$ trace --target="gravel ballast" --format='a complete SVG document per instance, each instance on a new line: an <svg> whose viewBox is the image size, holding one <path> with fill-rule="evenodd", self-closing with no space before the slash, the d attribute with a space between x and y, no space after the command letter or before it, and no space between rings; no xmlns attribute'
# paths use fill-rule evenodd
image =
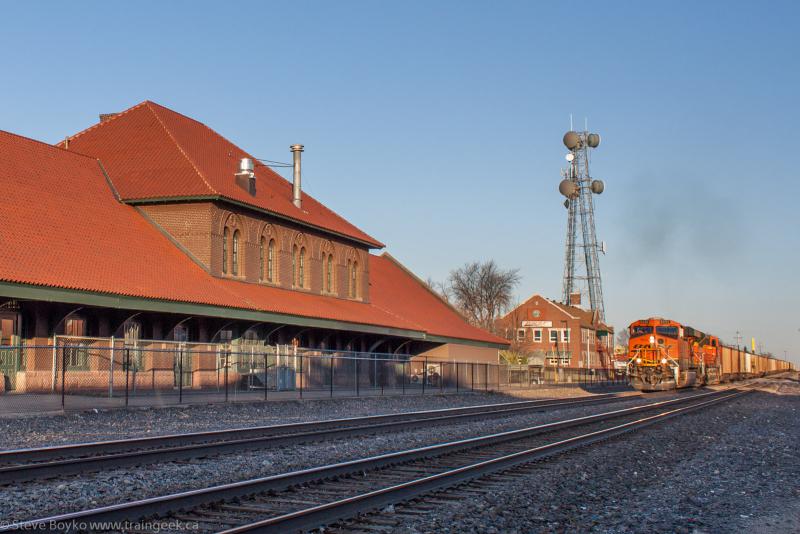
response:
<svg viewBox="0 0 800 534"><path fill-rule="evenodd" d="M151 408L119 409L77 412L54 415L0 418L0 450L161 435L167 434L219 430L233 428L373 415L517 401L532 398L559 398L580 396L593 394L576 387L565 387L522 391L510 393L485 393L441 394L308 400L275 401L246 403L228 403Z"/></svg>
<svg viewBox="0 0 800 534"><path fill-rule="evenodd" d="M593 406L585 406L473 421L449 425L441 424L403 431L289 447L223 455L201 459L147 466L143 469L118 469L62 479L36 481L5 487L0 492L0 508L4 511L6 520L23 520L143 498L274 474L378 454L529 426L536 424L639 405L648 401L640 398L625 400ZM497 396L469 398L476 404L499 400ZM441 400L451 402L457 399L448 397ZM420 408L415 401L414 409Z"/></svg>
<svg viewBox="0 0 800 534"><path fill-rule="evenodd" d="M452 505L437 506L436 511L404 524L397 532L484 532L488 533L567 532L602 532L606 533L651 532L704 533L731 532L776 533L800 532L800 423L800 388L797 383L770 380L762 390L702 412L695 412L604 444L582 449L537 465L530 475L487 488L485 493Z"/></svg>

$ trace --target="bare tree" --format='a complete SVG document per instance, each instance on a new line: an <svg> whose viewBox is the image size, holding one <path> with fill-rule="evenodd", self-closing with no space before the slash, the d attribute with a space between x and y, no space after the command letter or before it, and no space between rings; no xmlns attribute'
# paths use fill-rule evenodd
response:
<svg viewBox="0 0 800 534"><path fill-rule="evenodd" d="M458 269L451 271L448 280L447 289L451 298L451 302L457 306L469 321L475 325L491 332L495 332L495 322L498 317L509 308L512 302L513 292L520 280L518 269L503 270L492 260L482 263L478 262L468 263Z"/></svg>
<svg viewBox="0 0 800 534"><path fill-rule="evenodd" d="M437 294L448 303L452 302L451 301L451 297L449 289L444 283L435 281L430 275L425 282L428 287Z"/></svg>
<svg viewBox="0 0 800 534"><path fill-rule="evenodd" d="M623 328L618 331L616 338L616 343L627 348L629 340L629 332L627 328Z"/></svg>

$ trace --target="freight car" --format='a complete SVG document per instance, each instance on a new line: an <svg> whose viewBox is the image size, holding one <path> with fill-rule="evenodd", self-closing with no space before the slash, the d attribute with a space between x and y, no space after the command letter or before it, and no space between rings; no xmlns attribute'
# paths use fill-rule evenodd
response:
<svg viewBox="0 0 800 534"><path fill-rule="evenodd" d="M643 391L659 391L718 383L727 381L760 376L792 369L792 365L785 361L723 345L717 337L668 319L650 318L633 322L629 328L629 359L627 365L627 374L633 388Z"/></svg>

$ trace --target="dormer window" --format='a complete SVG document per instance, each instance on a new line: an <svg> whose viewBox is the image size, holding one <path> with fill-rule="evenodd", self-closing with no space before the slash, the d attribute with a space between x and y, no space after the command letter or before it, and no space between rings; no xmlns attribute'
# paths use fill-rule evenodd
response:
<svg viewBox="0 0 800 534"><path fill-rule="evenodd" d="M233 234L232 247L232 276L239 276L239 237L240 233L237 229Z"/></svg>
<svg viewBox="0 0 800 534"><path fill-rule="evenodd" d="M306 251L305 247L301 247L299 252L298 275L298 287L305 287L305 261Z"/></svg>
<svg viewBox="0 0 800 534"><path fill-rule="evenodd" d="M266 279L265 272L265 244L266 238L262 237L259 244L259 280L262 281Z"/></svg>
<svg viewBox="0 0 800 534"><path fill-rule="evenodd" d="M306 284L306 274L305 270L306 266L306 251L305 247L295 245L293 248L293 282L295 287L305 288Z"/></svg>
<svg viewBox="0 0 800 534"><path fill-rule="evenodd" d="M229 230L226 226L223 233L222 252L222 273L227 275L228 269L228 248Z"/></svg>
<svg viewBox="0 0 800 534"><path fill-rule="evenodd" d="M329 293L333 292L333 270L334 272L333 254L328 254L326 263L325 280L325 290Z"/></svg>
<svg viewBox="0 0 800 534"><path fill-rule="evenodd" d="M275 272L275 240L271 238L268 245L267 256L267 281L272 283L276 281Z"/></svg>
<svg viewBox="0 0 800 534"><path fill-rule="evenodd" d="M358 298L358 261L348 261L349 293L349 298Z"/></svg>

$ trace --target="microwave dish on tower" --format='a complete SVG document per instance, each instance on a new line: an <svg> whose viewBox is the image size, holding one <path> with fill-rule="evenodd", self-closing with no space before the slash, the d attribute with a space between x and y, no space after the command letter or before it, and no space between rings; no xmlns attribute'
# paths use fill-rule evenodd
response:
<svg viewBox="0 0 800 534"><path fill-rule="evenodd" d="M570 304L570 294L579 293L592 311L596 311L600 320L605 321L605 314L598 252L605 253L605 244L598 245L595 227L593 196L604 192L605 186L603 180L592 180L589 167L589 150L598 147L601 141L600 135L586 131L578 132L571 130L563 136L563 143L570 151L566 158L567 166L562 172L562 180L559 185L559 192L568 199L565 203L568 213L562 293L563 303Z"/></svg>

